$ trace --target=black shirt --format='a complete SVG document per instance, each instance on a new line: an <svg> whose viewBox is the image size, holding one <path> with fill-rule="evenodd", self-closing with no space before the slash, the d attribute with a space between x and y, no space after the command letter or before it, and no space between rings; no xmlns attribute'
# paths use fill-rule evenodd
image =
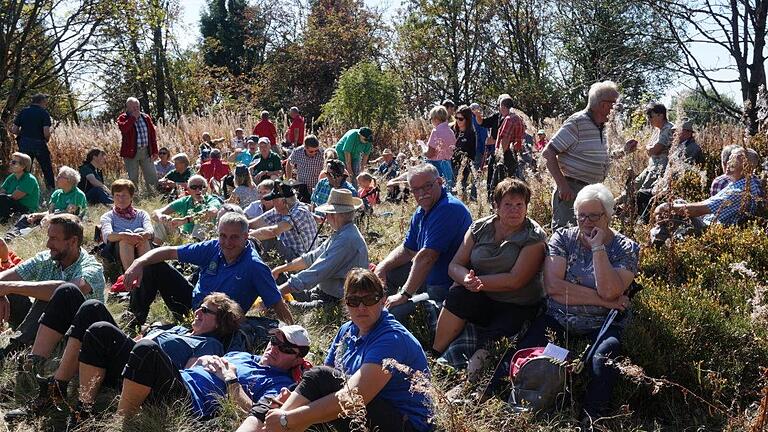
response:
<svg viewBox="0 0 768 432"><path fill-rule="evenodd" d="M21 129L19 136L32 139L45 140L43 129L45 126L51 127L51 118L47 110L38 105L30 105L19 112L14 121L15 125L20 127Z"/></svg>
<svg viewBox="0 0 768 432"><path fill-rule="evenodd" d="M500 116L500 113L496 113L491 116L484 118L480 125L485 128L488 128L490 132L490 136L495 140L497 138L503 117Z"/></svg>
<svg viewBox="0 0 768 432"><path fill-rule="evenodd" d="M456 150L461 151L467 154L471 161L474 161L475 156L476 152L476 135L474 130L467 130L461 131L457 129L455 131L457 141L456 144Z"/></svg>
<svg viewBox="0 0 768 432"><path fill-rule="evenodd" d="M102 183L104 183L103 172L97 169L90 163L86 163L79 167L79 171L81 178L80 182L78 186L85 194L91 189L95 187L86 179L87 175L92 174Z"/></svg>

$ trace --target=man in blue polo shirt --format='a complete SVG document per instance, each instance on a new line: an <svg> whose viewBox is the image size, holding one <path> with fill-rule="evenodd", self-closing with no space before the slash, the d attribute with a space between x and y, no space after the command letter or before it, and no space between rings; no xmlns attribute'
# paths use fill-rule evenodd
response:
<svg viewBox="0 0 768 432"><path fill-rule="evenodd" d="M461 201L449 194L443 186L443 180L431 164L422 164L410 170L408 174L409 187L419 205L411 221L410 227L403 244L394 249L376 268L376 273L387 285L390 292L400 288L398 292L388 297L387 308L400 322L414 311L415 304L409 301L413 295L426 289L430 299L441 305L447 294L452 282L448 274L448 266L463 240L464 236L472 221L469 210Z"/></svg>
<svg viewBox="0 0 768 432"><path fill-rule="evenodd" d="M218 239L175 247L161 247L151 251L137 259L125 272L124 281L126 287L132 289L129 310L136 317L132 325L142 325L146 320L150 306L159 292L168 308L177 318L181 318L194 307L198 307L205 296L213 292L223 292L239 304L244 311L248 311L257 297L261 297L265 306L274 310L280 320L287 323L293 323L292 317L278 291L270 270L262 261L258 253L248 241L248 222L244 215L232 212L223 215L218 221ZM193 264L199 267L199 278L194 288L184 276L166 262L168 260L176 260L180 262Z"/></svg>

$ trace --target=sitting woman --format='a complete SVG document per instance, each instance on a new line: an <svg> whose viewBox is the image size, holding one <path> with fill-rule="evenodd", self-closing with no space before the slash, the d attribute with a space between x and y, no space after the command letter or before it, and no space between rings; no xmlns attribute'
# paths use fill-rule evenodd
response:
<svg viewBox="0 0 768 432"><path fill-rule="evenodd" d="M612 391L618 376L618 371L608 363L620 354L622 332L629 320L627 313L620 313L600 339L596 339L607 316L612 309L626 311L630 304L627 292L638 270L639 244L610 228L614 207L614 196L602 183L585 186L577 195L573 204L579 226L571 228L560 228L550 237L544 268L544 286L548 297L546 314L535 321L517 349L532 347L547 346L549 334L555 333L558 341L566 341L565 335L581 337L596 348L591 363L587 365L590 378L582 408L586 419L602 417L609 411Z"/></svg>
<svg viewBox="0 0 768 432"><path fill-rule="evenodd" d="M429 374L427 360L419 343L384 307L386 299L381 281L370 270L357 268L349 272L344 285L344 299L351 320L342 325L331 345L324 366L315 367L304 373L301 381L293 393L281 395L282 407L268 411L264 422L252 416L245 420L237 432L258 431L303 431L313 425L324 423L338 430L351 430L351 419L346 416L340 418L345 410L363 411L351 404L358 403L365 404L366 426L371 430L394 431L429 431L430 404L426 395L418 392L412 393L410 377L400 370L400 365L425 374ZM384 363L386 358L398 363L398 369Z"/></svg>
<svg viewBox="0 0 768 432"><path fill-rule="evenodd" d="M111 185L111 190L114 201L113 209L104 213L100 219L100 226L102 239L114 256L118 257L123 269L127 269L132 264L134 259L150 250L150 243L154 236L154 232L149 214L143 210L133 208L132 203L135 192L135 186L132 181L124 179L118 179Z"/></svg>
<svg viewBox="0 0 768 432"><path fill-rule="evenodd" d="M171 157L174 165L174 170L169 171L165 176L159 179L159 186L161 191L165 192L169 192L179 187L186 189L188 181L193 174L193 172L190 166L190 160L186 153L179 153Z"/></svg>
<svg viewBox="0 0 768 432"><path fill-rule="evenodd" d="M153 217L157 224L154 228L155 237L161 241L166 241L170 233L181 227L181 232L185 234L192 234L197 220L214 221L222 203L219 198L205 193L208 187L206 179L199 175L192 175L188 181L188 195L177 199L169 204L154 211Z"/></svg>
<svg viewBox="0 0 768 432"><path fill-rule="evenodd" d="M80 174L72 168L67 166L62 166L59 170L56 180L57 189L52 194L50 198L50 206L48 211L41 212L24 215L19 219L15 225L5 236L6 240L10 240L21 235L23 229L39 225L46 215L65 212L76 215L84 214L87 207L86 195L76 187L80 180Z"/></svg>
<svg viewBox="0 0 768 432"><path fill-rule="evenodd" d="M247 166L245 165L238 165L235 167L234 180L235 189L233 189L228 201L240 205L241 208L245 208L253 202L261 199L258 188L254 185Z"/></svg>
<svg viewBox="0 0 768 432"><path fill-rule="evenodd" d="M80 387L78 409L72 413L79 420L88 415L102 383L114 388L119 388L122 370L127 363L132 349L139 339L152 340L160 346L177 368L181 369L194 363L198 357L205 355L221 355L232 334L238 329L243 313L238 304L222 293L213 293L205 297L200 307L195 311L190 330L182 326L176 326L166 330L153 328L142 338L132 339L119 329L105 304L95 299L85 300L74 285L66 284L56 290L49 304L56 306L47 310L43 318L28 363L33 363L35 371L49 357L60 340L67 336L67 342L59 365L53 376L48 378L38 378L39 395L29 406L8 412L5 417L7 421L40 415L53 405L65 401L69 381L79 373Z"/></svg>
<svg viewBox="0 0 768 432"><path fill-rule="evenodd" d="M31 174L32 162L31 158L24 153L14 152L10 164L10 170L11 174L6 178L0 187L0 223L5 223L13 214L30 213L35 212L39 206L40 190L38 182L34 175Z"/></svg>
<svg viewBox="0 0 768 432"><path fill-rule="evenodd" d="M86 159L79 169L81 179L78 187L85 193L88 203L109 205L113 204L113 200L109 192L109 188L104 183L103 169L106 164L106 152L98 148L90 150L86 155Z"/></svg>
<svg viewBox="0 0 768 432"><path fill-rule="evenodd" d="M482 328L482 334L492 340L517 334L525 323L536 318L543 305L543 290L541 284L541 268L544 260L546 234L539 224L526 216L531 194L529 187L523 181L508 178L498 184L494 192L495 214L475 221L468 230L462 244L449 265L448 272L456 284L451 287L438 319L432 350L439 357L459 335L468 321ZM463 352L446 356L451 364L459 364L474 351L474 346Z"/></svg>
<svg viewBox="0 0 768 432"><path fill-rule="evenodd" d="M158 179L162 178L170 172L174 170L174 164L169 160L170 156L169 148L165 147L161 147L158 152L158 160L154 164L156 172Z"/></svg>

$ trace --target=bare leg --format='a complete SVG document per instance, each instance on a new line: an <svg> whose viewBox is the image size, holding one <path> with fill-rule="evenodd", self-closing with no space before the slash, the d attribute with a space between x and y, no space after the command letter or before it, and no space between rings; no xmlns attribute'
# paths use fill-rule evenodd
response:
<svg viewBox="0 0 768 432"><path fill-rule="evenodd" d="M148 240L144 240L136 245L136 249L135 247L136 252L135 256L138 257L143 255L149 251L151 250L150 243Z"/></svg>
<svg viewBox="0 0 768 432"><path fill-rule="evenodd" d="M457 338L465 326L466 321L456 316L445 308L442 308L438 320L436 328L436 332L433 344L433 349L438 352L442 353L447 349L451 342Z"/></svg>
<svg viewBox="0 0 768 432"><path fill-rule="evenodd" d="M96 396L104 379L107 370L79 362L79 375L80 379L79 392L79 401L85 404L93 404Z"/></svg>
<svg viewBox="0 0 768 432"><path fill-rule="evenodd" d="M62 381L69 381L77 374L79 365L78 358L81 345L81 341L71 337L67 341L60 363L54 375L54 379Z"/></svg>
<svg viewBox="0 0 768 432"><path fill-rule="evenodd" d="M119 250L120 258L123 269L127 269L133 262L136 254L134 245L129 243L126 241L121 241L117 244L119 245Z"/></svg>
<svg viewBox="0 0 768 432"><path fill-rule="evenodd" d="M55 347L64 335L55 331L46 325L40 324L32 348L32 354L45 358L49 358Z"/></svg>
<svg viewBox="0 0 768 432"><path fill-rule="evenodd" d="M117 415L124 416L135 415L141 405L149 395L152 387L145 386L128 379L124 379L122 390L117 411Z"/></svg>
<svg viewBox="0 0 768 432"><path fill-rule="evenodd" d="M236 431L237 432L256 432L262 429L262 422L254 416L248 416Z"/></svg>

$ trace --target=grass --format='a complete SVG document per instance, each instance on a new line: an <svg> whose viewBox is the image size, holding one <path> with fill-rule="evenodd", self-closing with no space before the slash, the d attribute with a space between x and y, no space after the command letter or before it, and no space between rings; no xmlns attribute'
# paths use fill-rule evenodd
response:
<svg viewBox="0 0 768 432"><path fill-rule="evenodd" d="M603 430L622 431L668 430L749 430L759 424L758 406L766 380L762 367L768 357L768 297L765 286L768 279L768 243L765 223L757 222L746 227L716 228L699 237L676 244L673 250L643 248L639 280L646 288L634 301L635 319L624 335L624 349L632 364L627 365L614 395L617 415L598 424ZM449 403L445 394L459 384L458 398L471 400L471 394L481 388L499 354L511 343L503 340L494 348L479 382L471 382L464 372L433 365L432 392L437 405L435 415L441 431L549 431L577 429L572 415L584 388L583 376L573 376L569 381L570 391L563 409L554 414L537 416L511 413L502 401ZM184 416L178 407L153 407L124 422L113 417L116 393L106 391L96 406L105 416L83 430L116 431L206 431L233 430L243 417L231 403L225 401L222 416L209 422L199 422ZM114 126L88 126L80 128L66 125L58 128L54 163L78 166L84 143L106 147L110 158L108 177L120 176L122 166L117 154L119 139ZM372 262L378 262L403 239L415 206L411 204L383 204L362 225ZM197 136L204 130L226 137L240 124L249 125L248 119L222 114L206 118L185 118L177 124L159 127L160 144L196 155ZM717 173L719 149L725 144L740 141L738 129L713 125L697 134L708 158L705 173L688 177L684 198L696 199L706 190L707 182ZM311 361L321 363L340 323L345 319L341 311L329 314L311 313L298 318L313 336ZM0 411L20 405L33 391L29 377L17 374L10 362L0 369ZM546 227L550 218L550 182L541 162L536 173L528 177L533 194L528 215ZM645 165L644 155L636 154L614 163L605 182L615 193L621 192L630 168L638 174ZM419 119L405 120L400 133L391 137L392 150L405 149L417 138L424 138L425 124ZM45 235L40 229L11 246L22 257L26 258L45 248ZM62 430L61 414L8 428L15 431ZM649 227L617 220L615 226L645 245ZM91 247L93 227L104 207L90 208L86 219L87 249ZM647 136L649 131L616 130L609 135L614 146L629 136ZM161 302L154 303L149 319L170 320L170 315ZM490 214L491 208L485 202L469 204L474 219ZM149 211L162 205L158 199L145 198L136 205ZM340 131L327 129L319 134L326 147ZM109 300L110 311L118 315L126 305ZM749 143L764 153L768 146L760 138ZM550 135L560 124L555 120L545 126ZM485 188L481 185L478 196L485 197ZM75 393L76 383L70 384L70 393ZM569 347L577 353L583 346Z"/></svg>

